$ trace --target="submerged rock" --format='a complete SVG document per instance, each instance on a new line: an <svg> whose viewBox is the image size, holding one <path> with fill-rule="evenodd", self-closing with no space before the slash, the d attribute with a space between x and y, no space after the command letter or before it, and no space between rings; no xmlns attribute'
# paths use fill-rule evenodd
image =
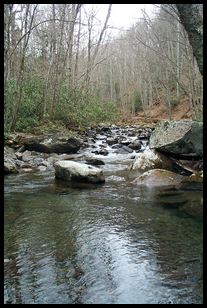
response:
<svg viewBox="0 0 207 308"><path fill-rule="evenodd" d="M183 205L183 206L179 208L179 210L193 217L198 217L202 218L203 216L203 198L202 198L199 196L192 196L192 194L188 197L191 197L191 199Z"/></svg>
<svg viewBox="0 0 207 308"><path fill-rule="evenodd" d="M86 160L87 164L94 165L105 165L105 163L100 159L93 157L87 157Z"/></svg>
<svg viewBox="0 0 207 308"><path fill-rule="evenodd" d="M104 155L104 156L108 155L109 152L105 149L103 148L101 149L99 149L97 150L91 152L98 155Z"/></svg>
<svg viewBox="0 0 207 308"><path fill-rule="evenodd" d="M118 148L115 152L115 153L120 154L128 154L133 152L133 150L127 146L122 146L124 147Z"/></svg>
<svg viewBox="0 0 207 308"><path fill-rule="evenodd" d="M54 165L56 178L58 178L67 181L83 182L90 183L97 183L97 184L106 182L105 181L105 179L103 175L103 171L100 169L93 166L81 163L70 161L57 161Z"/></svg>
<svg viewBox="0 0 207 308"><path fill-rule="evenodd" d="M175 187L179 186L181 184L185 177L183 176L167 170L161 169L153 169L144 173L134 180L132 183L138 185L143 185L153 187L162 187L166 186Z"/></svg>
<svg viewBox="0 0 207 308"><path fill-rule="evenodd" d="M197 188L202 188L202 184L203 178L202 174L194 174L190 176L184 176L165 169L153 169L144 173L138 177L132 182L133 184L149 186L150 187L161 187L168 186L178 188L185 188L194 186Z"/></svg>
<svg viewBox="0 0 207 308"><path fill-rule="evenodd" d="M131 143L128 145L129 147L130 148L137 151L141 149L142 147L142 143L140 141L136 140L135 141Z"/></svg>
<svg viewBox="0 0 207 308"><path fill-rule="evenodd" d="M116 137L108 137L106 140L107 144L109 145L113 145L118 143L118 138Z"/></svg>
<svg viewBox="0 0 207 308"><path fill-rule="evenodd" d="M177 155L198 156L203 156L203 123L194 121L186 120L182 121L166 121L160 122L152 133L150 137L150 144L149 142L150 149L155 149L163 152Z"/></svg>

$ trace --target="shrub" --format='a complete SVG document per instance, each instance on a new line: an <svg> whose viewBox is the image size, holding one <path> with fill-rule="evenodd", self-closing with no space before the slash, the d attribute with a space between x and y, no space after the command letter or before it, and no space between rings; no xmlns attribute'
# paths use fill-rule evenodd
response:
<svg viewBox="0 0 207 308"><path fill-rule="evenodd" d="M138 112L143 110L141 95L137 92L136 92L134 96L134 106L135 112Z"/></svg>
<svg viewBox="0 0 207 308"><path fill-rule="evenodd" d="M54 122L63 124L65 125L69 123L82 127L106 121L114 121L117 117L118 112L115 103L108 101L102 101L94 95L88 91L76 88L75 90L70 89L67 83L63 83L59 89L58 96L54 113ZM42 104L43 90L45 80L42 79L36 76L32 76L24 81L23 85L21 101L18 107L17 115L16 128L17 131L31 131L36 126L41 125L40 120L42 117L42 112L43 108ZM4 127L5 131L9 131L11 120L12 110L13 110L16 97L16 80L9 80L5 90L5 125ZM50 107L50 97L51 93L49 93L50 89L48 89L47 96L47 100L48 112Z"/></svg>
<svg viewBox="0 0 207 308"><path fill-rule="evenodd" d="M171 108L174 108L179 104L180 100L180 99L175 97L171 97L170 102Z"/></svg>
<svg viewBox="0 0 207 308"><path fill-rule="evenodd" d="M40 114L42 109L41 103L42 97L43 83L41 79L34 76L24 81L23 88L21 103L18 110L18 116L16 126L16 130L21 131L28 131L39 123Z"/></svg>
<svg viewBox="0 0 207 308"><path fill-rule="evenodd" d="M59 121L60 120L66 124L71 123L75 125L82 126L86 126L106 121L114 121L117 117L118 112L115 103L106 101L102 101L98 98L88 92L85 92L81 90L76 89L76 91L64 91L64 86L62 89L56 109L54 119Z"/></svg>

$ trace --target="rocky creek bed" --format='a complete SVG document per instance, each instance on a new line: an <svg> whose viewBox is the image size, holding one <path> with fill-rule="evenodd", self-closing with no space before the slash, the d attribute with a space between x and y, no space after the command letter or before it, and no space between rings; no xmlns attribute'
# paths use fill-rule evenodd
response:
<svg viewBox="0 0 207 308"><path fill-rule="evenodd" d="M202 157L180 160L167 156L150 148L150 137L155 128L147 126L101 126L91 128L76 137L58 135L36 136L21 134L10 135L5 143L5 303L202 303ZM59 161L74 162L82 165L92 166L102 171L105 179L104 183L96 184L83 181L68 181L56 178L54 165Z"/></svg>
<svg viewBox="0 0 207 308"><path fill-rule="evenodd" d="M148 144L149 137L152 130L151 128L142 129L138 127L126 127L120 128L115 126L109 127L103 127L87 130L76 138L72 138L56 134L55 136L51 135L38 137L36 136L21 134L11 135L6 142L5 151L5 163L13 165L13 168L5 168L5 172L28 172L38 170L43 171L53 168L53 162L60 160L73 160L85 162L95 165L104 165L107 163L118 160L117 158L123 159L133 159L137 153L144 150ZM52 139L56 138L56 141ZM49 143L53 141L53 144Z"/></svg>

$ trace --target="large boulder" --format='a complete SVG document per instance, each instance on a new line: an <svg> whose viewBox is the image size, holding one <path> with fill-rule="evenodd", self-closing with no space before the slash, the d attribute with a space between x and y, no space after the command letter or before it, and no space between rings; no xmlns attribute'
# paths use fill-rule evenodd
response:
<svg viewBox="0 0 207 308"><path fill-rule="evenodd" d="M9 145L9 146L14 148L20 150L23 145L25 151L26 150L39 152L46 153L56 153L60 154L65 153L70 154L77 153L83 143L83 141L78 138L60 134L40 135L37 136L32 134L18 133L15 134L10 134L5 140L5 145Z"/></svg>
<svg viewBox="0 0 207 308"><path fill-rule="evenodd" d="M4 174L17 173L18 173L18 171L16 165L16 157L14 149L7 146L5 146L4 149Z"/></svg>
<svg viewBox="0 0 207 308"><path fill-rule="evenodd" d="M16 150L18 150L18 152L23 152L25 149L24 144L35 142L37 143L43 141L45 137L42 135L37 136L32 134L24 133L12 133L14 134L10 134L5 137L4 142L5 145L10 147Z"/></svg>
<svg viewBox="0 0 207 308"><path fill-rule="evenodd" d="M100 169L93 166L82 163L80 163L72 161L58 161L54 163L55 173L55 177L66 181L70 181L92 183L97 183L97 184L106 182L105 181L105 179L103 175L103 171Z"/></svg>
<svg viewBox="0 0 207 308"><path fill-rule="evenodd" d="M37 140L29 140L29 141L25 143L25 148L30 151L34 151L46 153L59 153L57 154L65 153L69 154L76 153L80 148L82 144L82 141L77 138L73 137L71 137L66 140L55 142L50 137L48 140L44 140L40 142Z"/></svg>
<svg viewBox="0 0 207 308"><path fill-rule="evenodd" d="M12 148L6 145L5 147L4 145L4 157L12 159L16 159L17 158L15 152L16 151Z"/></svg>
<svg viewBox="0 0 207 308"><path fill-rule="evenodd" d="M164 121L159 123L155 128L150 137L149 145L150 149L155 149L161 152L172 154L172 155L193 157L194 156L203 156L203 122L198 122L187 120L183 120L181 121Z"/></svg>
<svg viewBox="0 0 207 308"><path fill-rule="evenodd" d="M14 160L7 158L5 158L4 161L4 174L18 173L17 167L16 166Z"/></svg>
<svg viewBox="0 0 207 308"><path fill-rule="evenodd" d="M172 161L164 155L160 153L150 149L147 149L143 152L138 154L130 168L130 170L136 170L142 172L144 172L151 169L172 169L173 165Z"/></svg>

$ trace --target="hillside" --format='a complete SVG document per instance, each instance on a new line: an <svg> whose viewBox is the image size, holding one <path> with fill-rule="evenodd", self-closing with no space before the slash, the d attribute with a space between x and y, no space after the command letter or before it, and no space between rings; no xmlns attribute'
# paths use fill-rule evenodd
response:
<svg viewBox="0 0 207 308"><path fill-rule="evenodd" d="M192 119L192 114L190 108L190 104L189 99L185 97L186 98L181 99L178 105L173 108L171 118L174 120L188 119ZM153 105L146 115L148 120L156 121L163 120L168 120L169 118L169 112L167 107L166 104L160 102L158 103ZM138 112L134 118L141 119L141 118L145 118L144 112Z"/></svg>

